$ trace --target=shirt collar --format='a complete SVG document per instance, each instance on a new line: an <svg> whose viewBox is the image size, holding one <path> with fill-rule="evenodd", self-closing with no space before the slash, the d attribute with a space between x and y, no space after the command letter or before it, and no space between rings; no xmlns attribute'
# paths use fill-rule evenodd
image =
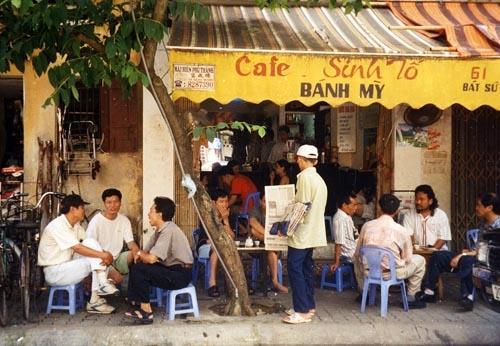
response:
<svg viewBox="0 0 500 346"><path fill-rule="evenodd" d="M394 217L389 216L391 215L386 214L382 214L379 218L380 220L389 221L395 222L393 218Z"/></svg>
<svg viewBox="0 0 500 346"><path fill-rule="evenodd" d="M77 222L73 227L70 223L68 219L65 214L62 214L61 216L64 221L64 223L69 229L73 230L78 224Z"/></svg>
<svg viewBox="0 0 500 346"><path fill-rule="evenodd" d="M166 221L157 231L157 233L160 233L167 229L169 223L173 222L171 221Z"/></svg>
<svg viewBox="0 0 500 346"><path fill-rule="evenodd" d="M303 174L307 174L309 172L316 172L316 168L314 167L309 167L303 170L298 174L296 175L299 176Z"/></svg>

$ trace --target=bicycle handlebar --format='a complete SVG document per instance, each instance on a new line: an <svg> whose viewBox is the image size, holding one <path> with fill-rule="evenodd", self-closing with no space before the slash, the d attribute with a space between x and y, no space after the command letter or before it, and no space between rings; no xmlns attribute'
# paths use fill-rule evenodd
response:
<svg viewBox="0 0 500 346"><path fill-rule="evenodd" d="M33 209L38 209L43 201L47 196L52 195L59 199L61 199L65 197L66 195L63 193L56 192L52 192L48 191L50 192L45 192L41 197L36 205Z"/></svg>

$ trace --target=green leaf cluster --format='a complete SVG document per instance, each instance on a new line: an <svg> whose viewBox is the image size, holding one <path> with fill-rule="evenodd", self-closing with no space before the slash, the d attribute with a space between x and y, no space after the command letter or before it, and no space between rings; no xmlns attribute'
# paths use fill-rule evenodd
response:
<svg viewBox="0 0 500 346"><path fill-rule="evenodd" d="M167 32L169 21L178 16L184 16L193 20L204 21L209 19L210 13L208 8L199 1L189 0L169 0L165 22L161 23L152 18L156 0L141 0L126 2L110 0L0 0L0 73L8 71L15 67L24 73L26 61L30 61L38 77L47 72L54 91L47 103L53 102L57 104L62 101L67 104L72 97L78 98L77 83L81 82L87 87L93 87L104 84L110 86L113 80L120 82L124 91L128 92L138 83L148 86L148 80L141 67L137 65L133 58L147 40L161 41ZM320 0L254 0L258 6L271 8L286 7L294 4L309 5L316 3ZM329 0L330 6L343 5L346 12L361 10L368 0ZM132 4L134 5L135 22L130 11ZM234 122L235 127L246 126Z"/></svg>
<svg viewBox="0 0 500 346"><path fill-rule="evenodd" d="M250 124L246 122L238 121L233 121L228 123L222 122L214 126L194 127L192 134L194 140L198 140L202 136L206 137L209 141L213 141L213 139L217 136L217 132L224 130L232 130L253 132L257 132L260 137L264 137L266 133L266 127L260 125Z"/></svg>
<svg viewBox="0 0 500 346"><path fill-rule="evenodd" d="M68 104L71 98L79 99L76 84L82 82L87 88L102 85L110 86L114 80L120 82L125 93L130 92L137 82L147 86L150 82L134 58L148 39L158 42L163 39L167 31L167 22L161 23L153 19L155 0L136 1L135 22L130 11L132 3L109 0L0 0L0 73L8 71L15 67L23 73L27 62L31 63L38 77L47 72L54 91L47 103ZM181 0L169 1L170 18L174 15L184 15L200 20L207 20L210 12L198 2Z"/></svg>

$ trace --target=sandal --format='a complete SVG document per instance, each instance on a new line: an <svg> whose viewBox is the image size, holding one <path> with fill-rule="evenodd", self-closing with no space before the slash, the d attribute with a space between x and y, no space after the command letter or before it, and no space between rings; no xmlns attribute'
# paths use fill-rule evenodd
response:
<svg viewBox="0 0 500 346"><path fill-rule="evenodd" d="M220 293L217 286L215 285L208 288L208 296L214 298L220 297Z"/></svg>
<svg viewBox="0 0 500 346"><path fill-rule="evenodd" d="M285 313L289 316L293 315L294 313L295 315L295 310L293 308L289 308L291 309L285 310ZM307 314L311 316L312 317L314 317L316 312L316 310L315 309L311 309Z"/></svg>
<svg viewBox="0 0 500 346"><path fill-rule="evenodd" d="M293 324L308 323L312 321L308 316L304 317L300 314L299 313L295 313L282 319L283 322L286 323Z"/></svg>
<svg viewBox="0 0 500 346"><path fill-rule="evenodd" d="M147 312L139 308L138 310L134 310L131 315L130 317L136 322L140 323L141 324L152 324L153 322L153 312ZM127 313L126 314L128 317Z"/></svg>
<svg viewBox="0 0 500 346"><path fill-rule="evenodd" d="M136 311L140 310L140 305L138 304L131 303L130 302L129 307L125 313L124 313L126 317L133 318L134 316Z"/></svg>

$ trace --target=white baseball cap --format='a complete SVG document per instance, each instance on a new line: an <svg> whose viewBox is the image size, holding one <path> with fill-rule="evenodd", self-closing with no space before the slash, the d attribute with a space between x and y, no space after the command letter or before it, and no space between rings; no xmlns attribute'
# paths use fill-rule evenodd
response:
<svg viewBox="0 0 500 346"><path fill-rule="evenodd" d="M304 158L317 159L318 157L318 151L316 147L312 145L303 145L298 148L296 155L299 156L306 157Z"/></svg>

